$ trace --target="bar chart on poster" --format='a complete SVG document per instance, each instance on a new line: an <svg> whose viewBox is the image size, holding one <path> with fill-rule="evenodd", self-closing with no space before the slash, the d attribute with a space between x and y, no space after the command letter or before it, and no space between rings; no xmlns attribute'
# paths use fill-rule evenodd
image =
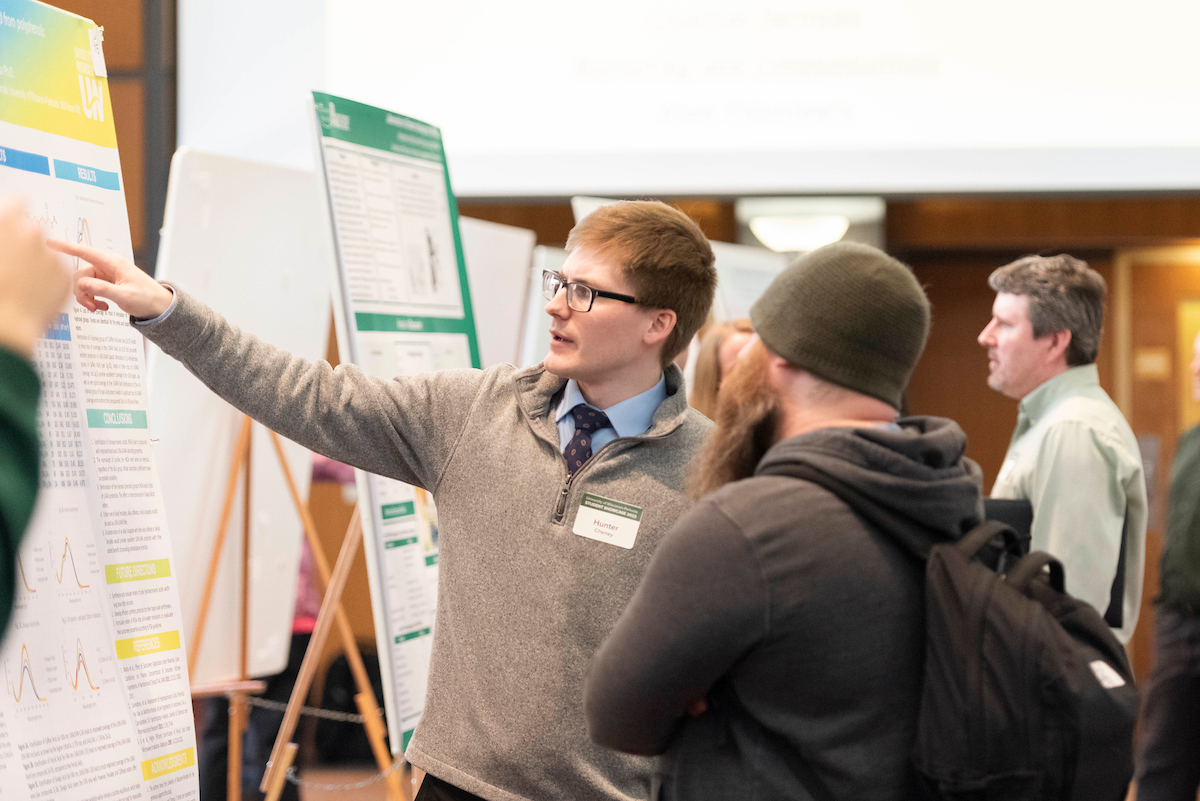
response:
<svg viewBox="0 0 1200 801"><path fill-rule="evenodd" d="M0 696L0 795L34 799L179 799L196 797L195 744L178 593L148 424L142 341L119 308L91 314L72 302L37 343L33 359L42 387L38 426L43 452L38 502L18 553L13 616L0 651L5 691ZM0 1L0 195L17 197L49 236L88 244L133 258L125 197L103 55L102 32L92 21L28 0Z"/></svg>
<svg viewBox="0 0 1200 801"><path fill-rule="evenodd" d="M451 190L439 129L397 113L321 93L313 93L318 152L337 263L334 307L341 361L357 363L366 373L382 378L480 366L480 355L454 197ZM396 754L406 747L423 710L437 598L438 522L436 506L427 490L358 471L359 497L391 748Z"/></svg>

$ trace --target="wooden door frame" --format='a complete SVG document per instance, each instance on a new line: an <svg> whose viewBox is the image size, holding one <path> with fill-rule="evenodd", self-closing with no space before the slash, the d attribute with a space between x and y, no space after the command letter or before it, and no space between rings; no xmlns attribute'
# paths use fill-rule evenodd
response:
<svg viewBox="0 0 1200 801"><path fill-rule="evenodd" d="M1177 244L1116 250L1113 261L1113 280L1110 289L1110 307L1112 311L1114 358L1114 400L1130 425L1134 426L1133 403L1133 354L1134 350L1133 331L1133 272L1140 264L1173 265L1200 265L1200 244ZM1153 654L1140 653L1139 640L1143 623L1139 621L1139 635L1130 640L1126 648L1137 673L1145 679ZM1143 644L1148 642L1152 651L1153 636L1141 637Z"/></svg>
<svg viewBox="0 0 1200 801"><path fill-rule="evenodd" d="M1128 421L1132 424L1133 416L1133 352L1132 285L1134 268L1140 263L1192 265L1200 264L1200 244L1182 244L1176 245L1135 248L1115 251L1113 263L1113 285L1110 292L1113 325L1115 402Z"/></svg>

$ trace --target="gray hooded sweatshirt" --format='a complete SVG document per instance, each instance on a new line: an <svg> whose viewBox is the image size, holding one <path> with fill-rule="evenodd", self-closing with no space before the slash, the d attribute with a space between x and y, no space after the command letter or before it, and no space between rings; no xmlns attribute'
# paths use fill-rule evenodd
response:
<svg viewBox="0 0 1200 801"><path fill-rule="evenodd" d="M913 797L909 764L921 687L924 641L923 565L884 534L866 525L844 502L818 485L785 476L757 475L713 492L685 514L663 540L634 598L588 668L585 707L592 736L599 743L630 753L665 754L659 766L665 799L687 801L698 799L904 799ZM966 437L953 420L913 417L879 428L825 428L779 442L765 455L757 470L786 461L806 463L858 489L883 506L926 527L930 542L957 540L982 516L979 467L964 457ZM684 711L699 698L707 700L707 711L694 718Z"/></svg>
<svg viewBox="0 0 1200 801"><path fill-rule="evenodd" d="M582 708L582 685L587 662L623 610L661 537L691 502L682 492L690 457L706 438L712 423L687 406L679 368L666 369L667 396L644 435L618 438L603 447L569 480L561 451L552 400L567 382L538 366L520 371L510 365L385 380L368 376L355 366L307 362L240 331L201 303L178 289L176 307L163 321L137 327L224 399L277 432L311 449L364 470L426 488L436 499L441 529L436 623L424 713L405 754L411 763L456 786L493 801L525 799L645 799L649 793L652 761L604 749L588 740ZM585 493L642 509L636 538L629 549L572 533Z"/></svg>

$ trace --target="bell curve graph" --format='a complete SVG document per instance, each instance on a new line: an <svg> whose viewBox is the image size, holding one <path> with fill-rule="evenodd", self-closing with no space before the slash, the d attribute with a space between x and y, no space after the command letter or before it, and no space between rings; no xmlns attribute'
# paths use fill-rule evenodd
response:
<svg viewBox="0 0 1200 801"><path fill-rule="evenodd" d="M21 702L26 692L26 677L28 677L28 688L36 699L43 702L47 699L41 696L36 687L32 670L30 656L27 646L23 643L21 648L20 667L17 682L12 680L7 661L5 663L5 671L9 690L16 702Z"/></svg>
<svg viewBox="0 0 1200 801"><path fill-rule="evenodd" d="M76 562L69 538L64 536L63 551L57 567L53 566L54 558L54 552L52 544L47 545L50 550L52 567L57 581L61 585L66 577L66 562L69 555L72 576L76 585L81 589L87 589L91 585L83 583L79 576Z"/></svg>
<svg viewBox="0 0 1200 801"><path fill-rule="evenodd" d="M81 686L82 680L86 680L86 686L94 690L101 689L92 682L81 639L77 639L75 647L75 657L73 667L67 657L64 648L63 655L64 667L68 684L76 691L87 688Z"/></svg>

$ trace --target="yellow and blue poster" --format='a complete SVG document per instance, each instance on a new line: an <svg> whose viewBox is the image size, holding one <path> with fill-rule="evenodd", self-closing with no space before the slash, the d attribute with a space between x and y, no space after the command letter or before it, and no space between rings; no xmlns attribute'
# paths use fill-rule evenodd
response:
<svg viewBox="0 0 1200 801"><path fill-rule="evenodd" d="M0 194L23 198L31 215L55 238L86 242L133 257L106 67L103 58L103 31L91 21L31 0L0 0Z"/></svg>
<svg viewBox="0 0 1200 801"><path fill-rule="evenodd" d="M70 301L35 346L34 361L42 387L38 421L42 455L38 502L17 555L12 621L0 647L0 793L4 798L126 801L198 798L195 738L178 590L148 423L143 342L120 309L91 313ZM0 0L0 199L18 198L49 237L85 243L132 258L130 231L103 52L103 31L91 21L31 0Z"/></svg>

